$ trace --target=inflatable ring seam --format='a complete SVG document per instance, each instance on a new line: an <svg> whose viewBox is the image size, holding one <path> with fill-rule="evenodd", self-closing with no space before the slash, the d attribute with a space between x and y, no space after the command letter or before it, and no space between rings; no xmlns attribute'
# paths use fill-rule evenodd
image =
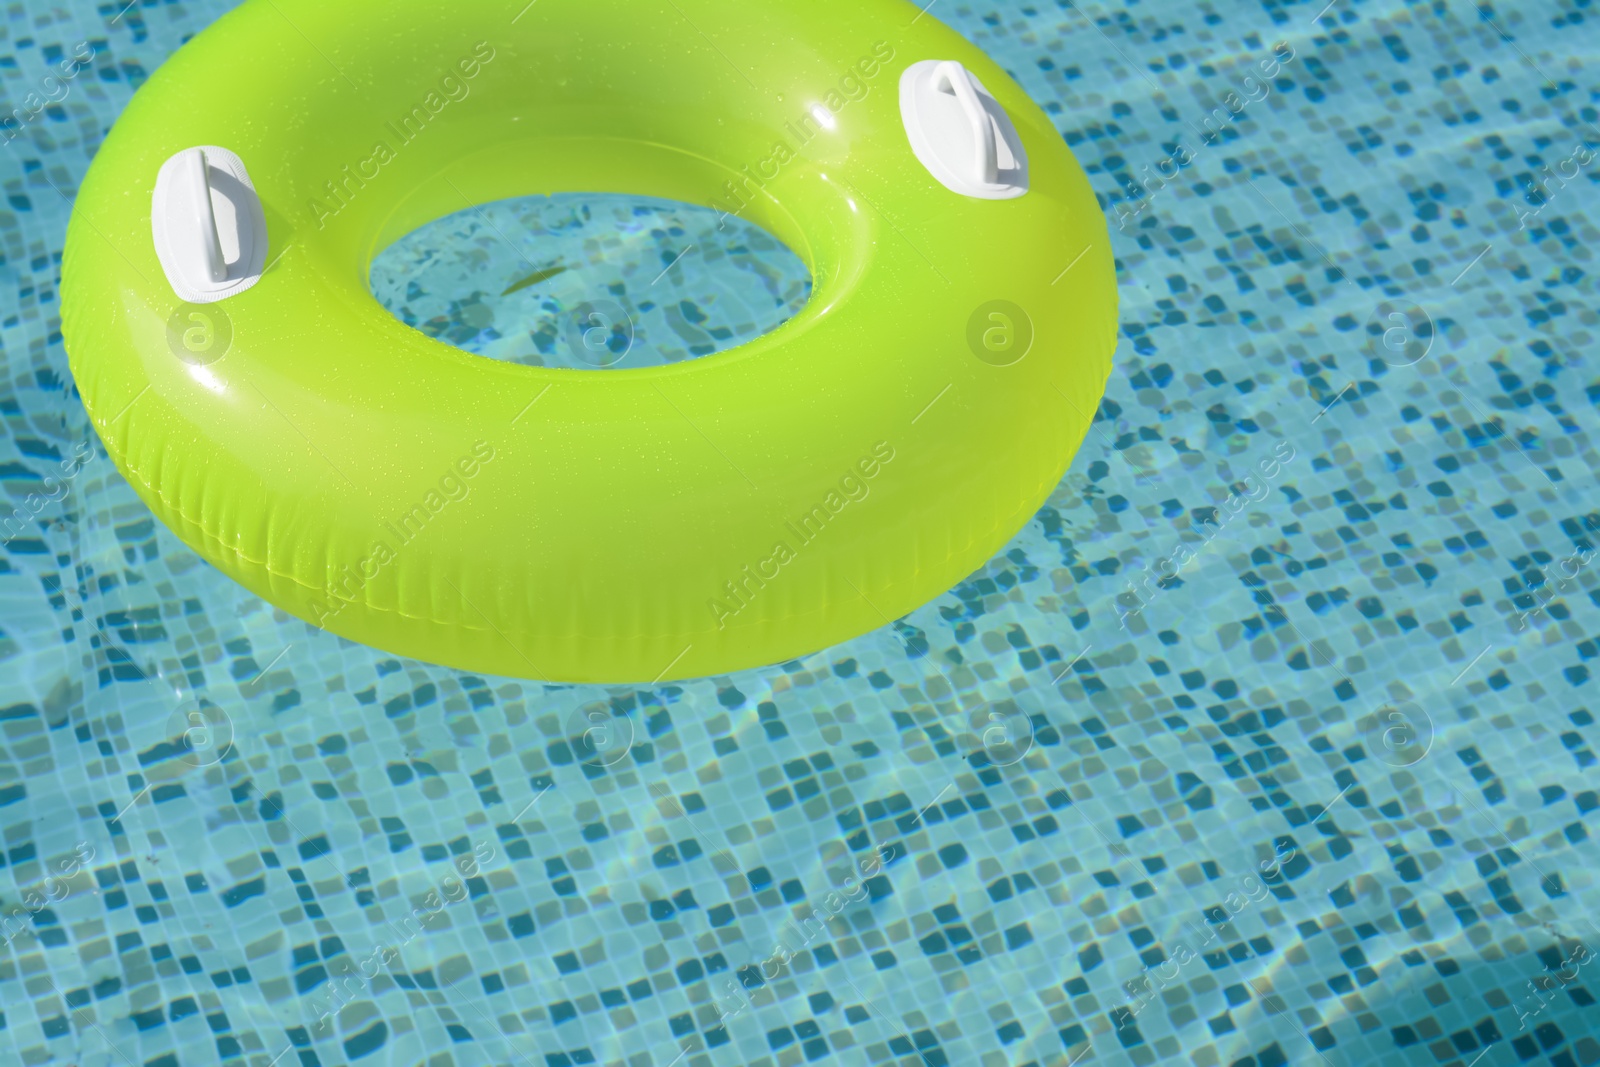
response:
<svg viewBox="0 0 1600 1067"><path fill-rule="evenodd" d="M198 531L204 537L238 559L251 565L270 578L281 579L317 595L326 595L326 590L308 584L296 576L273 568L267 561L255 559L208 528L203 521L193 518L179 506L171 503L166 493L156 486L133 464L125 451L126 473L136 476L140 486L156 497L167 511ZM363 600L342 602L357 605L368 611L441 626L458 627L474 633L486 634L499 631L492 627L478 627L456 620L441 619L432 615L408 613L398 608L388 608ZM808 611L775 617L779 622L805 618L828 610L833 605L825 603ZM677 635L677 631L660 634L627 634L628 639L650 639ZM936 563L941 564L964 553L958 550L949 552ZM994 523L995 528L1009 528L1006 520ZM580 638L597 636L577 634Z"/></svg>

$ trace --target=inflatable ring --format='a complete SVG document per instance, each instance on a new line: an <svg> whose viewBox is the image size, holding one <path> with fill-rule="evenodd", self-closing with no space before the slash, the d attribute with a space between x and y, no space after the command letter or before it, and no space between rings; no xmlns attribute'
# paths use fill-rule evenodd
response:
<svg viewBox="0 0 1600 1067"><path fill-rule="evenodd" d="M464 670L564 682L640 683L714 674L792 659L889 624L969 576L1023 526L1057 484L1098 408L1115 343L1116 295L1107 227L1086 179L1050 122L1003 71L952 31L900 0L752 4L707 0L449 4L248 0L180 49L137 93L95 156L70 220L63 270L63 334L82 399L112 458L160 521L222 572L282 609L355 642ZM643 194L711 207L763 226L804 260L815 286L804 310L772 333L713 356L665 366L593 370L530 367L473 356L407 327L383 310L366 286L375 253L430 220L492 200L562 191Z"/></svg>

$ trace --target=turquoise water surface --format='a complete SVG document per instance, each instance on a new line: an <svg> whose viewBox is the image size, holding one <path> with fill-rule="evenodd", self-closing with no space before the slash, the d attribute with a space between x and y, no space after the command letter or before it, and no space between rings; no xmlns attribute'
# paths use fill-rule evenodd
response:
<svg viewBox="0 0 1600 1067"><path fill-rule="evenodd" d="M561 687L464 674L341 641L275 609L220 575L151 518L89 429L61 344L57 290L65 220L96 145L147 75L230 3L93 3L11 4L0 16L0 421L0 1065L785 1066L814 1062L970 1067L1593 1064L1600 1061L1600 898L1594 661L1600 657L1600 410L1593 249L1600 219L1597 36L1589 0L1517 4L938 3L930 9L1010 70L1054 121L1101 196L1118 258L1122 328L1115 369L1092 433L1045 507L982 569L923 609L845 645L763 670L654 687ZM599 368L695 359L775 328L805 304L810 282L797 258L763 233L669 201L566 195L507 202L434 223L379 257L371 284L386 307L419 330L495 359Z"/></svg>

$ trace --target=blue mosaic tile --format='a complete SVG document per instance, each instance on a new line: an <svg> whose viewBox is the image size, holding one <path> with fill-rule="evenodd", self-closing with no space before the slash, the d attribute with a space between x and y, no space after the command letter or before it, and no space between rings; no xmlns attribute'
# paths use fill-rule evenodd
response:
<svg viewBox="0 0 1600 1067"><path fill-rule="evenodd" d="M1522 5L1020 3L931 9L1014 73L1084 164L1113 229L1124 339L1093 433L1044 508L993 561L933 603L857 641L764 670L656 687L547 687L400 660L310 629L223 579L154 521L107 459L76 398L59 333L58 264L71 198L103 133L147 75L229 3L11 5L0 17L0 352L0 524L0 1062L30 1065L670 1065L925 1064L1456 1065L1600 1063L1594 955L1600 948L1593 684L1600 652L1594 307L1596 43L1588 0ZM642 238L596 197L584 226L636 243L630 267L593 281L657 306L648 359L689 359L704 342L666 320L651 274L732 342L774 326L804 300L804 277L776 246L668 265L673 224ZM400 314L499 358L545 358L533 338L569 297L533 282L487 337L463 282ZM481 290L497 301L522 277L514 263ZM520 331L531 347L489 350Z"/></svg>

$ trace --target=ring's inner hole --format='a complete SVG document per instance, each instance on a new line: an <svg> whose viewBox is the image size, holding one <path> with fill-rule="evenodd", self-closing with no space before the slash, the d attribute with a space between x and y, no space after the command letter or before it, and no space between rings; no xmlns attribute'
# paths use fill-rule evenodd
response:
<svg viewBox="0 0 1600 1067"><path fill-rule="evenodd" d="M811 294L811 278L800 258L763 228L717 211L670 200L621 194L567 193L504 200L466 209L427 223L383 250L372 263L368 285L388 312L424 334L480 356L530 365L582 369L621 369L683 362L731 348L773 330L800 311Z"/></svg>

